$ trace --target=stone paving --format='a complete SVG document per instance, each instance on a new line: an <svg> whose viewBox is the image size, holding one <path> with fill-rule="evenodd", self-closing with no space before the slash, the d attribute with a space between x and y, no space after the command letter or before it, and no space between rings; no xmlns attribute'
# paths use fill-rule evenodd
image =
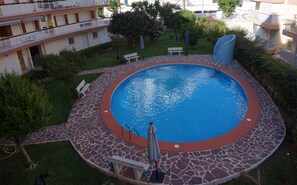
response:
<svg viewBox="0 0 297 185"><path fill-rule="evenodd" d="M236 63L236 62L226 67L230 70L238 74L252 85L258 96L261 106L259 118L254 128L245 136L233 143L219 148L202 151L173 153L162 152L162 157L160 161L160 169L166 174L164 184L180 185L183 184L217 184L238 176L242 172L248 171L258 166L276 150L284 138L285 134L285 127L281 115L266 91L244 70ZM99 72L105 72L101 76L92 83L90 87L90 91L85 98L78 100L73 107L67 123L57 126L45 128L27 138L25 142L28 144L33 143L41 143L65 140L69 140L75 149L87 163L107 174L111 175L106 158L107 156L118 155L131 159L148 163L147 152L146 148L142 148L123 141L112 133L103 122L100 113L100 107L101 97L105 88L121 75L137 67L153 63L154 64L161 63L165 61L178 62L193 62L198 61L208 63L212 63L212 55L192 55L190 56L162 56L154 57L126 65L122 65L110 68L83 72L80 74ZM134 181L135 184L148 184L148 178L144 177L139 182ZM125 175L122 179L133 182L132 177ZM149 171L153 170L151 165Z"/></svg>

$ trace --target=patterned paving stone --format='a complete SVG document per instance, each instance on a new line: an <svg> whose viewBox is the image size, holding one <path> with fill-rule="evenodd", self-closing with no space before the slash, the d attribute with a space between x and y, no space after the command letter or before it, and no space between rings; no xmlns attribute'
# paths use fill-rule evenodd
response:
<svg viewBox="0 0 297 185"><path fill-rule="evenodd" d="M192 152L181 152L177 153L169 152L162 152L162 157L159 164L160 169L166 174L164 184L180 185L183 184L218 184L238 175L242 172L253 169L261 163L275 151L282 141L285 135L285 127L282 119L276 107L266 91L243 69L235 62L226 68L236 73L252 85L258 96L261 105L260 114L257 123L250 132L239 140L230 144L214 149ZM156 64L170 62L199 62L212 63L212 55L192 55L190 56L173 56L175 57L161 56L153 57L142 61L134 62L128 65L122 65L114 67L83 72L80 74L94 73L102 72L103 74L91 84L90 91L85 98L78 100L73 107L67 122L61 125L45 128L33 134L26 139L26 143L39 143L65 140L69 140L75 149L83 159L93 166L106 173L110 173L108 165L107 157L113 155L119 155L131 159L143 162L148 164L147 149L127 143L112 133L103 122L100 113L100 106L101 98L105 88L121 75L135 68L149 64ZM135 184L146 184L149 180L146 178L143 178ZM152 164L148 171L154 170ZM132 178L130 174L126 178ZM0 142L10 142L6 141L0 140Z"/></svg>

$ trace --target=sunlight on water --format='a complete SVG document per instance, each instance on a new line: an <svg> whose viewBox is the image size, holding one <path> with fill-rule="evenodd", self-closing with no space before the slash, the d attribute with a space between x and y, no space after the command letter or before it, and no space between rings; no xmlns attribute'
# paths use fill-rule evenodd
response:
<svg viewBox="0 0 297 185"><path fill-rule="evenodd" d="M240 85L227 75L209 68L196 65L184 64L177 64L175 65L169 65L150 68L137 73L122 82L117 88L112 96L111 109L113 115L119 124L127 123L130 127L132 126L137 129L141 136L146 137L149 122L153 122L157 129L157 136L160 141L181 142L189 142L207 140L229 132L237 126L243 118L247 110L247 99L245 94Z"/></svg>

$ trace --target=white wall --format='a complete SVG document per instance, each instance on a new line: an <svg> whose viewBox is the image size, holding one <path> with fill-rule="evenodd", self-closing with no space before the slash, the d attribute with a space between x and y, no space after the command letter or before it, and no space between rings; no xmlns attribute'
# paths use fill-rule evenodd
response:
<svg viewBox="0 0 297 185"><path fill-rule="evenodd" d="M84 21L89 20L91 19L91 15L90 11L82 11L80 12L79 13L79 18L80 22Z"/></svg>
<svg viewBox="0 0 297 185"><path fill-rule="evenodd" d="M69 24L76 23L75 14L68 14L67 17L68 15L68 20Z"/></svg>
<svg viewBox="0 0 297 185"><path fill-rule="evenodd" d="M57 24L56 26L66 25L65 24L64 15L55 15Z"/></svg>
<svg viewBox="0 0 297 185"><path fill-rule="evenodd" d="M22 72L19 62L18 58L17 53L11 53L13 54L9 54L6 56L1 56L0 59L0 73L2 73L6 71L6 72L10 73L14 71L14 72L18 74L22 74Z"/></svg>
<svg viewBox="0 0 297 185"><path fill-rule="evenodd" d="M272 13L276 14L280 14L284 11L283 10L284 5L283 4L279 4L265 3L260 3L260 7L259 11L272 14Z"/></svg>
<svg viewBox="0 0 297 185"><path fill-rule="evenodd" d="M107 28L104 28L102 29L97 30L98 34L98 36L97 38L93 38L93 31L92 31L88 33L83 33L79 35L72 36L68 36L74 38L74 44L72 44L70 45L68 41L68 37L54 41L44 44L44 50L46 51L42 51L46 54L52 54L50 53L57 54L63 49L72 50L74 47L76 51L78 51L86 48L86 36L88 39L88 43L89 47L90 47L103 43L110 41L109 37L107 35Z"/></svg>
<svg viewBox="0 0 297 185"><path fill-rule="evenodd" d="M63 38L61 39L50 42L44 44L44 50L45 48L44 54L57 54L62 50L65 48L68 49L68 48L72 48L70 45L69 47L68 38Z"/></svg>
<svg viewBox="0 0 297 185"><path fill-rule="evenodd" d="M13 24L15 25L11 25L12 32L13 36L19 35L22 34L21 24Z"/></svg>
<svg viewBox="0 0 297 185"><path fill-rule="evenodd" d="M35 31L35 28L32 21L28 22L25 22L25 27L27 32L31 32Z"/></svg>

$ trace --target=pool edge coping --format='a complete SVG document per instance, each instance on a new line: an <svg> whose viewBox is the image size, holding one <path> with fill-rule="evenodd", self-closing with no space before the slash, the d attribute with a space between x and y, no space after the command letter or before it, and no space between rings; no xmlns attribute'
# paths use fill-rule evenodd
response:
<svg viewBox="0 0 297 185"><path fill-rule="evenodd" d="M218 148L235 142L249 133L256 124L259 117L260 111L260 103L256 93L253 87L245 80L239 75L225 68L216 66L199 61L183 62L172 62L164 61L157 64L150 64L138 67L123 74L118 78L108 85L108 86L103 93L101 102L100 107L100 113L102 117L104 124L115 134L120 138L127 142L146 148L147 146L147 139L134 134L129 132L121 127L121 126L115 119L112 115L110 107L110 102L114 91L118 85L130 76L140 71L153 67L165 65L176 64L190 64L203 66L213 68L217 68L233 79L237 81L241 86L245 93L248 100L248 108L245 116L243 120L239 123L237 127L225 134L215 138L207 140L196 142L169 142L159 141L160 150L163 152L190 152L206 150ZM177 149L175 146L177 143L179 146ZM251 121L247 121L248 118Z"/></svg>

